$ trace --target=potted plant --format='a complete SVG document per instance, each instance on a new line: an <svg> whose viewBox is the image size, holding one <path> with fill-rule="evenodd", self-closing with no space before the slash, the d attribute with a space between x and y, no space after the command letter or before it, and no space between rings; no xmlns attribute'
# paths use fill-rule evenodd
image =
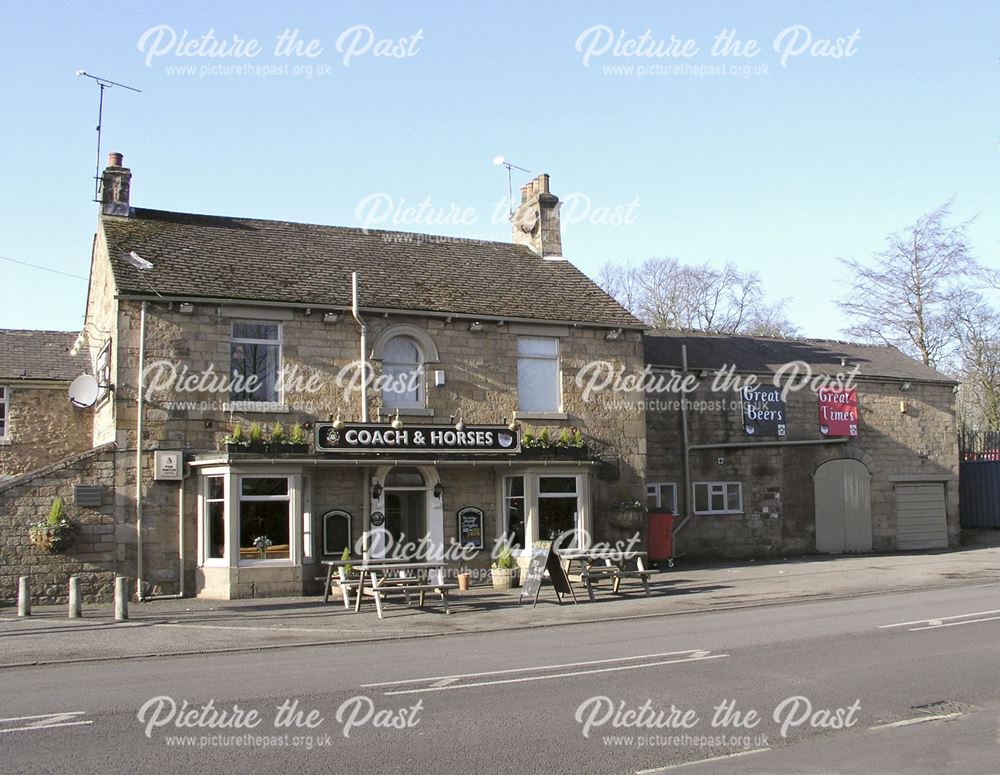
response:
<svg viewBox="0 0 1000 775"><path fill-rule="evenodd" d="M270 454L284 451L284 447L287 441L287 436L281 421L276 421L270 432L269 440L265 447L265 451Z"/></svg>
<svg viewBox="0 0 1000 775"><path fill-rule="evenodd" d="M521 442L522 456L531 459L554 459L583 460L590 456L590 451L580 430L575 427L562 429L557 437L553 439L549 430L544 428L536 434L530 429L526 428L523 433Z"/></svg>
<svg viewBox="0 0 1000 775"><path fill-rule="evenodd" d="M471 574L467 568L463 568L456 574L456 578L460 591L465 591L469 590L471 582Z"/></svg>
<svg viewBox="0 0 1000 775"><path fill-rule="evenodd" d="M273 543L269 537L265 536L257 536L253 542L253 546L256 548L260 555L260 559L266 559L267 551L272 544Z"/></svg>
<svg viewBox="0 0 1000 775"><path fill-rule="evenodd" d="M238 422L233 428L231 432L225 436L223 441L227 452L237 452L246 448L247 440L243 430L242 424Z"/></svg>
<svg viewBox="0 0 1000 775"><path fill-rule="evenodd" d="M310 447L304 430L300 423L294 423L288 437L288 451L295 453L305 453L309 452Z"/></svg>
<svg viewBox="0 0 1000 775"><path fill-rule="evenodd" d="M265 451L264 438L264 430L262 425L258 422L252 422L249 427L248 434L248 442L246 446L248 451L260 453Z"/></svg>
<svg viewBox="0 0 1000 775"><path fill-rule="evenodd" d="M491 572L493 588L500 590L506 590L517 586L518 569L509 546L505 546L500 552L496 560L491 567Z"/></svg>
<svg viewBox="0 0 1000 775"><path fill-rule="evenodd" d="M29 529L29 539L36 549L53 553L65 550L72 544L75 534L75 525L65 517L64 503L61 497L56 497L53 501L47 519L33 524Z"/></svg>

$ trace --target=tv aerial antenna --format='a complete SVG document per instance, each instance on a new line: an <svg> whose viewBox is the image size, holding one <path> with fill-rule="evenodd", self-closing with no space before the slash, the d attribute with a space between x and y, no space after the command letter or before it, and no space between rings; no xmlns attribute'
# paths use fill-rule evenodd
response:
<svg viewBox="0 0 1000 775"><path fill-rule="evenodd" d="M105 90L117 86L136 93L141 93L141 90L133 87L91 74L83 70L79 70L75 73L77 77L87 77L94 80L100 87L98 118L96 129L97 135L97 158L95 172L94 202L99 202L101 175L100 171L101 163L101 146L103 103Z"/></svg>
<svg viewBox="0 0 1000 775"><path fill-rule="evenodd" d="M498 156L493 159L494 166L503 166L507 169L508 175L508 189L509 211L509 216L513 217L512 182L512 170L516 169L528 173L531 171L506 161L503 156Z"/></svg>

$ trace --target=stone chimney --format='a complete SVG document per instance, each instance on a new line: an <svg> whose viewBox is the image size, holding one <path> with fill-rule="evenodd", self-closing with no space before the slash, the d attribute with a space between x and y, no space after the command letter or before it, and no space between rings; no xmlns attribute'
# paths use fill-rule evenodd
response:
<svg viewBox="0 0 1000 775"><path fill-rule="evenodd" d="M102 212L106 215L129 217L131 170L122 166L123 162L123 154L111 151L108 156L108 166L103 173L101 184L101 196Z"/></svg>
<svg viewBox="0 0 1000 775"><path fill-rule="evenodd" d="M561 204L558 198L549 191L549 174L541 174L521 188L521 203L512 216L513 244L525 245L544 259L562 260L561 234L559 212Z"/></svg>

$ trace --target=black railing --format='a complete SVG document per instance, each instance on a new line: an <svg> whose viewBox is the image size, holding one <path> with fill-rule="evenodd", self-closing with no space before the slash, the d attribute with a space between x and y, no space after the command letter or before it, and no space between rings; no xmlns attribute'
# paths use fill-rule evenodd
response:
<svg viewBox="0 0 1000 775"><path fill-rule="evenodd" d="M960 452L960 461L1000 461L1000 431L986 431L965 429L959 434Z"/></svg>

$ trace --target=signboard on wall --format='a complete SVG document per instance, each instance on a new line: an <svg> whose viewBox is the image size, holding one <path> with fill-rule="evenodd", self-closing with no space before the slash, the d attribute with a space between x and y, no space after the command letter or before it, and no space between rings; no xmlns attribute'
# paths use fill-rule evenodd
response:
<svg viewBox="0 0 1000 775"><path fill-rule="evenodd" d="M159 481L179 481L183 479L183 451L169 451L159 450L154 452L154 480Z"/></svg>
<svg viewBox="0 0 1000 775"><path fill-rule="evenodd" d="M781 389L775 386L760 385L744 387L741 392L745 433L749 436L775 436L782 437L786 436L786 410L785 403L781 396Z"/></svg>
<svg viewBox="0 0 1000 775"><path fill-rule="evenodd" d="M466 426L459 430L453 425L414 425L396 429L384 424L344 424L339 429L332 423L316 423L316 451L331 453L372 453L399 452L416 453L425 452L438 454L443 453L481 454L486 453L516 453L520 451L520 430L511 430L505 426Z"/></svg>
<svg viewBox="0 0 1000 775"><path fill-rule="evenodd" d="M832 388L819 388L818 397L820 432L825 436L845 436L854 437L858 436L858 430L859 416L856 389Z"/></svg>
<svg viewBox="0 0 1000 775"><path fill-rule="evenodd" d="M474 507L464 507L457 512L459 544L463 547L470 547L478 549L484 548L484 518L482 510Z"/></svg>

